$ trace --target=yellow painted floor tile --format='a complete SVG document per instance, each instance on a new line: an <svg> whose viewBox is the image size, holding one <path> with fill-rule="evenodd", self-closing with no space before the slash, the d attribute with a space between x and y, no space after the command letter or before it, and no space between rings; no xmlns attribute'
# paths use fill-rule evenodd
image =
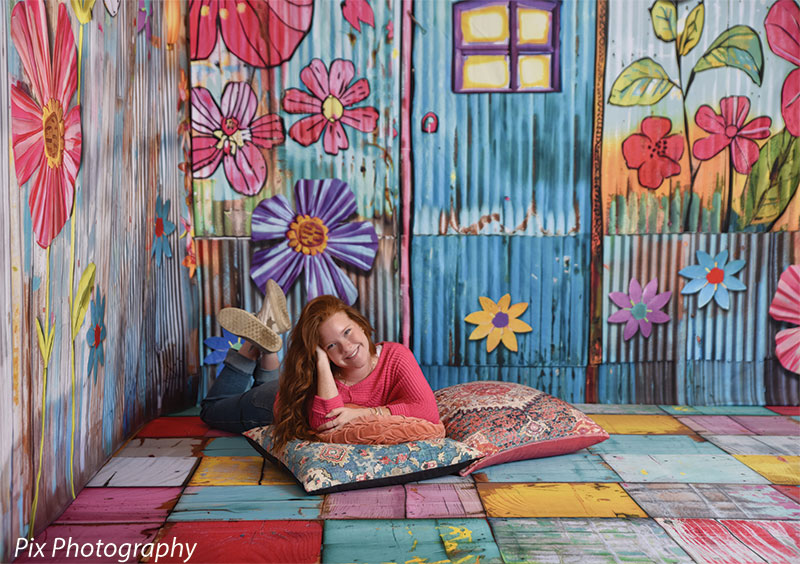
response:
<svg viewBox="0 0 800 564"><path fill-rule="evenodd" d="M695 434L692 430L681 423L674 417L667 415L639 415L617 414L592 414L590 418L611 434L651 434L688 435Z"/></svg>
<svg viewBox="0 0 800 564"><path fill-rule="evenodd" d="M748 466L775 484L786 485L800 485L800 456L745 455L734 455L736 459Z"/></svg>
<svg viewBox="0 0 800 564"><path fill-rule="evenodd" d="M519 517L630 517L647 517L647 515L634 501L619 484L611 483L477 483L477 488L488 516L512 518Z"/></svg>
<svg viewBox="0 0 800 564"><path fill-rule="evenodd" d="M267 460L264 460L263 468L260 485L286 485L295 484L296 481L291 473L281 466L274 464Z"/></svg>
<svg viewBox="0 0 800 564"><path fill-rule="evenodd" d="M262 474L262 467L265 460L261 457L234 457L217 456L213 457L203 457L188 485L193 486L222 486L245 485L259 485Z"/></svg>

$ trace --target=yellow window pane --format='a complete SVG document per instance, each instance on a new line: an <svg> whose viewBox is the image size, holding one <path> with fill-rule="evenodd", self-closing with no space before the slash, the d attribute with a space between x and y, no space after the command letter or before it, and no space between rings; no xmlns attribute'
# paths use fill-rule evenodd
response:
<svg viewBox="0 0 800 564"><path fill-rule="evenodd" d="M519 66L518 70L519 80L519 88L524 89L545 89L551 87L551 55L521 55L519 58Z"/></svg>
<svg viewBox="0 0 800 564"><path fill-rule="evenodd" d="M461 29L464 42L468 44L495 44L508 42L510 36L509 31L509 14L506 6L487 6L487 7L466 11L461 16Z"/></svg>
<svg viewBox="0 0 800 564"><path fill-rule="evenodd" d="M503 55L471 55L464 58L462 70L463 83L462 87L467 90L476 89L481 89L508 88L510 79L508 60L507 56Z"/></svg>
<svg viewBox="0 0 800 564"><path fill-rule="evenodd" d="M525 8L518 9L518 35L520 44L548 45L550 33L552 23L552 13L549 11Z"/></svg>

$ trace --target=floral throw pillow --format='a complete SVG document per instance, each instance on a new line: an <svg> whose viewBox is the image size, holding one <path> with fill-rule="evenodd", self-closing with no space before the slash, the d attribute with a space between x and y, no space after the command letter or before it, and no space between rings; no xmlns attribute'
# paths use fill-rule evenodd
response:
<svg viewBox="0 0 800 564"><path fill-rule="evenodd" d="M551 456L570 453L605 440L609 437L607 432L583 413L562 400L530 387L514 383L495 381L479 381L454 385L435 392L441 420L445 426L447 437L460 441L480 451L485 456L461 470L460 475L467 475L478 469L506 462Z"/></svg>
<svg viewBox="0 0 800 564"><path fill-rule="evenodd" d="M340 444L295 440L291 441L279 452L274 452L272 446L271 425L251 429L243 433L262 455L273 462L280 463L289 470L308 493L320 494L346 490L398 484L426 479L457 472L481 456L480 452L457 441L447 438L414 441L391 445L374 445Z"/></svg>

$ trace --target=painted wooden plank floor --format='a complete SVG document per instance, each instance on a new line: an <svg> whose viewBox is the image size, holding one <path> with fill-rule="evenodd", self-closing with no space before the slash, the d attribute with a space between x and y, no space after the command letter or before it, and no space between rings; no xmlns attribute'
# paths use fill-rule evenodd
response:
<svg viewBox="0 0 800 564"><path fill-rule="evenodd" d="M87 487L160 487L181 486L186 482L199 459L194 457L149 457L145 458L133 457L114 457L88 482Z"/></svg>
<svg viewBox="0 0 800 564"><path fill-rule="evenodd" d="M695 484L642 484L622 483L625 490L650 517L679 518L751 519L800 520L800 504L769 485Z"/></svg>
<svg viewBox="0 0 800 564"><path fill-rule="evenodd" d="M402 485L395 485L376 488L339 492L326 495L320 513L320 519L401 519L405 518L406 490Z"/></svg>
<svg viewBox="0 0 800 564"><path fill-rule="evenodd" d="M319 518L323 497L306 494L298 485L263 485L259 486L223 486L187 487L168 519L170 521L191 521L204 520L208 521L229 520L285 520L289 519L312 520Z"/></svg>
<svg viewBox="0 0 800 564"><path fill-rule="evenodd" d="M724 455L725 451L698 436L672 435L610 435L609 439L587 448L590 452L598 454L694 454Z"/></svg>
<svg viewBox="0 0 800 564"><path fill-rule="evenodd" d="M147 423L136 435L137 438L180 437L204 437L210 428L198 417L192 416L166 416L157 418Z"/></svg>
<svg viewBox="0 0 800 564"><path fill-rule="evenodd" d="M800 456L778 456L756 455L735 455L735 458L750 467L773 483L783 485L800 485Z"/></svg>
<svg viewBox="0 0 800 564"><path fill-rule="evenodd" d="M285 520L281 521L217 521L195 522L168 522L159 534L159 541L166 543L185 543L196 544L194 555L188 562L205 563L275 563L312 564L319 561L322 544L322 523L318 521ZM184 562L185 558L162 558L158 562Z"/></svg>
<svg viewBox="0 0 800 564"><path fill-rule="evenodd" d="M708 440L730 454L755 455L771 455L775 456L788 455L800 455L800 441L797 437L785 436L728 435L706 435Z"/></svg>
<svg viewBox="0 0 800 564"><path fill-rule="evenodd" d="M691 557L652 519L541 519L489 519L496 541L506 564L528 563L589 564L632 562L662 564L673 563L677 564L692 563Z"/></svg>
<svg viewBox="0 0 800 564"><path fill-rule="evenodd" d="M558 483L524 483L508 484L478 483L477 487L488 517L647 517L646 513L638 506L619 484L585 483L570 484Z"/></svg>
<svg viewBox="0 0 800 564"><path fill-rule="evenodd" d="M586 414L615 414L638 415L664 415L664 411L659 406L655 405L629 404L631 405L607 404L596 404L576 403L572 405Z"/></svg>
<svg viewBox="0 0 800 564"><path fill-rule="evenodd" d="M656 519L697 563L753 564L760 563L779 564L794 564L800 560L800 523L783 521L719 521L704 519Z"/></svg>
<svg viewBox="0 0 800 564"><path fill-rule="evenodd" d="M695 416L677 417L679 421L694 431L701 434L726 435L750 435L754 433L728 416L706 415L699 416Z"/></svg>
<svg viewBox="0 0 800 564"><path fill-rule="evenodd" d="M737 423L748 429L755 434L764 435L785 435L800 438L800 422L785 417L779 416L761 417L763 416L734 416L730 418Z"/></svg>
<svg viewBox="0 0 800 564"><path fill-rule="evenodd" d="M200 457L207 439L201 438L137 438L131 439L114 455L120 457Z"/></svg>
<svg viewBox="0 0 800 564"><path fill-rule="evenodd" d="M800 416L800 406L767 406L767 408L776 413L787 416Z"/></svg>
<svg viewBox="0 0 800 564"><path fill-rule="evenodd" d="M20 553L14 563L35 563L84 564L88 562L139 562L139 555L134 550L134 546L137 542L140 546L153 540L158 532L158 526L151 523L130 523L126 524L52 524L34 538L34 542L44 546L43 554L38 555L34 549L30 554ZM97 550L103 551L97 558Z"/></svg>
<svg viewBox="0 0 800 564"><path fill-rule="evenodd" d="M104 488L84 488L55 522L60 524L123 523L163 523L177 502L182 490L178 487L150 488L123 488L108 487Z"/></svg>
<svg viewBox="0 0 800 564"><path fill-rule="evenodd" d="M667 415L629 415L600 414L589 416L610 434L677 435L689 435L694 434L692 430L680 422L677 418Z"/></svg>
<svg viewBox="0 0 800 564"><path fill-rule="evenodd" d="M800 486L786 485L773 485L772 487L774 488L796 502L800 503Z"/></svg>
<svg viewBox="0 0 800 564"><path fill-rule="evenodd" d="M486 517L476 487L472 484L421 484L406 486L406 518L430 518L445 519Z"/></svg>
<svg viewBox="0 0 800 564"><path fill-rule="evenodd" d="M485 468L473 474L473 479L478 482L621 482L621 478L606 464L600 456L589 453L584 450L579 453L531 460L518 461Z"/></svg>
<svg viewBox="0 0 800 564"><path fill-rule="evenodd" d="M602 454L603 458L625 482L657 482L765 484L769 481L758 473L732 456L724 455L627 455Z"/></svg>
<svg viewBox="0 0 800 564"><path fill-rule="evenodd" d="M666 412L672 415L724 415L728 416L735 415L774 416L775 412L765 407L759 406L673 406L661 405L660 407Z"/></svg>
<svg viewBox="0 0 800 564"><path fill-rule="evenodd" d="M245 457L216 456L214 457L203 457L188 484L192 486L238 486L259 485L261 478L264 461L262 457L249 456Z"/></svg>
<svg viewBox="0 0 800 564"><path fill-rule="evenodd" d="M240 436L228 437L211 438L202 450L202 456L260 456L256 450L252 447L245 437Z"/></svg>

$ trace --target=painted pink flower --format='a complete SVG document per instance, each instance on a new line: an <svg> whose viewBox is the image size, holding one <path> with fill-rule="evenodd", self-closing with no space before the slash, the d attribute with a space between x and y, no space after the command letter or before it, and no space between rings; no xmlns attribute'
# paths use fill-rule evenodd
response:
<svg viewBox="0 0 800 564"><path fill-rule="evenodd" d="M679 162L684 150L682 136L677 134L668 135L671 129L671 119L657 116L652 116L644 119L641 124L641 133L632 134L622 143L622 151L628 168L638 170L638 180L641 185L650 189L657 189L666 178L680 174L681 168Z"/></svg>
<svg viewBox="0 0 800 564"><path fill-rule="evenodd" d="M37 244L46 249L59 233L72 213L76 178L80 165L82 140L79 105L68 108L77 86L77 54L69 17L64 3L58 6L57 26L52 64L44 3L36 0L27 0L14 5L11 17L11 35L31 85L32 97L18 84L11 85L11 126L15 168L18 182L22 186L36 172L28 201Z"/></svg>
<svg viewBox="0 0 800 564"><path fill-rule="evenodd" d="M290 59L311 26L314 5L313 0L273 0L256 2L236 0L189 0L189 26L190 56L192 60L208 58L216 47L219 27L224 42L230 52L246 63L258 67L274 67Z"/></svg>
<svg viewBox="0 0 800 564"><path fill-rule="evenodd" d="M343 17L359 32L361 31L361 22L374 28L374 14L372 8L367 0L345 0L341 5Z"/></svg>
<svg viewBox="0 0 800 564"><path fill-rule="evenodd" d="M765 27L768 43L771 49L775 54L796 66L800 67L800 6L792 0L778 0L771 7L765 21ZM782 115L787 130L795 137L800 136L800 68L796 68L786 76L782 89L781 104Z"/></svg>
<svg viewBox="0 0 800 564"><path fill-rule="evenodd" d="M777 291L770 305L769 313L775 320L787 322L798 326L782 330L776 334L776 354L783 367L796 374L800 374L800 265L791 265L780 276Z"/></svg>
<svg viewBox="0 0 800 564"><path fill-rule="evenodd" d="M226 177L234 190L246 195L257 194L264 185L267 172L266 162L259 148L267 149L284 142L284 132L281 120L276 114L266 114L254 119L258 103L257 98L251 86L245 82L228 82L223 91L220 108L207 88L198 87L191 89L192 119L192 168L195 178L207 178L212 176L222 160Z"/></svg>
<svg viewBox="0 0 800 564"><path fill-rule="evenodd" d="M750 100L744 96L730 96L720 100L721 113L717 115L709 105L702 105L695 114L695 121L699 127L712 134L695 142L693 146L693 155L700 160L709 160L727 147L731 146L731 160L736 171L742 174L748 174L759 157L759 147L753 139L762 139L770 136L771 117L763 116L744 124L750 108Z"/></svg>
<svg viewBox="0 0 800 564"><path fill-rule="evenodd" d="M646 339L651 335L653 324L667 323L671 319L667 313L660 311L670 300L672 293L668 291L658 294L658 279L656 278L648 283L643 290L637 279L631 279L629 285L629 295L622 292L610 292L609 297L614 304L621 308L608 318L608 323L626 323L623 335L624 340L630 340L639 330Z"/></svg>
<svg viewBox="0 0 800 564"><path fill-rule="evenodd" d="M317 141L324 134L323 144L325 152L334 155L350 146L343 125L347 125L363 132L372 132L377 128L378 112L374 107L350 108L354 104L360 102L369 96L370 90L368 80L362 78L351 84L355 74L354 64L350 60L335 59L330 66L330 74L323 61L315 59L301 71L301 80L311 93L296 89L287 89L283 102L283 109L288 112L298 114L303 113L312 114L295 123L289 131L290 137L302 145L307 146Z"/></svg>

